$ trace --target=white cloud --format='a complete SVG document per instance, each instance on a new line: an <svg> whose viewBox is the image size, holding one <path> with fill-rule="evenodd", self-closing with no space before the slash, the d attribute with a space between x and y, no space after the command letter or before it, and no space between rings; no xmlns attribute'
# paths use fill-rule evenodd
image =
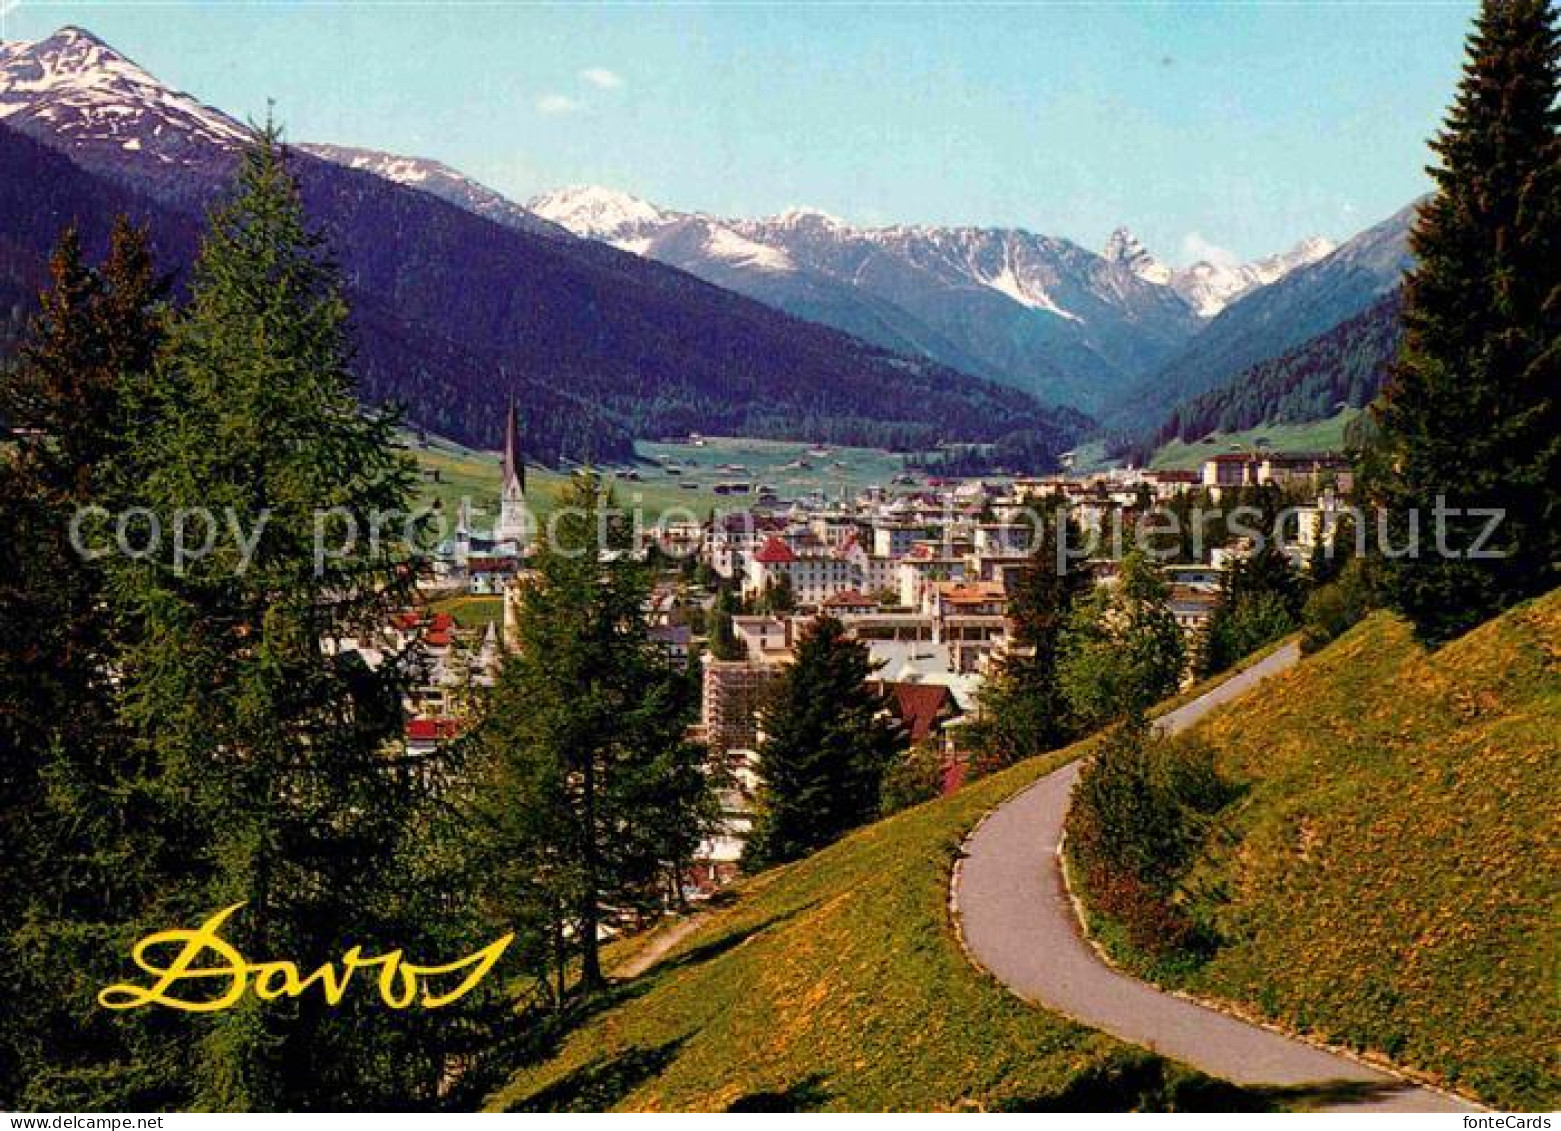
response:
<svg viewBox="0 0 1561 1131"><path fill-rule="evenodd" d="M1206 261L1213 265L1223 267L1232 267L1240 264L1240 259L1234 252L1206 240L1198 231L1187 233L1182 242L1182 250L1186 262L1191 263Z"/></svg>
<svg viewBox="0 0 1561 1131"><path fill-rule="evenodd" d="M573 113L581 109L582 105L578 100L559 93L549 93L538 98L536 102L536 109L538 113L547 116L559 116Z"/></svg>
<svg viewBox="0 0 1561 1131"><path fill-rule="evenodd" d="M608 69L601 67L592 67L581 71L579 76L585 83L604 90L621 88L625 82L620 75Z"/></svg>

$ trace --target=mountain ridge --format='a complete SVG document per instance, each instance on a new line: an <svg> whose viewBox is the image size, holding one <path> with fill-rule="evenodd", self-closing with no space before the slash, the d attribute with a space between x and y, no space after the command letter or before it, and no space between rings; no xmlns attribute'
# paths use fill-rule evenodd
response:
<svg viewBox="0 0 1561 1131"><path fill-rule="evenodd" d="M1079 417L1047 413L1028 397L927 361L901 357L707 284L683 272L588 241L522 230L369 170L353 169L290 147L289 156L312 225L326 233L349 292L368 394L403 400L417 423L478 445L493 444L508 394L519 390L550 411L527 414L527 447L542 458L625 458L630 434L649 437L705 431L889 446L927 447L942 440L984 442L1030 433L1026 450L1066 448L1083 425ZM7 44L0 70L0 97L8 108L3 128L59 152L81 173L137 193L166 224L192 220L227 193L242 141L225 125L233 120L170 90L89 34L69 29L36 44ZM42 257L48 252L30 239L11 251ZM0 167L0 178L23 175L22 161ZM90 187L77 185L80 199L95 199ZM70 65L90 72L71 78Z"/></svg>
<svg viewBox="0 0 1561 1131"><path fill-rule="evenodd" d="M1363 310L1305 342L1243 371L1233 380L1179 404L1147 445L1150 450L1174 440L1193 441L1212 433L1231 433L1271 424L1296 424L1328 419L1344 409L1365 407L1381 392L1401 340L1402 289L1395 289Z"/></svg>
<svg viewBox="0 0 1561 1131"><path fill-rule="evenodd" d="M1407 240L1420 203L1416 201L1344 242L1330 254L1240 298L1222 312L1162 366L1100 413L1104 426L1117 433L1141 434L1158 426L1178 404L1231 381L1248 368L1280 355L1358 314L1400 284L1413 262Z"/></svg>
<svg viewBox="0 0 1561 1131"><path fill-rule="evenodd" d="M1172 268L1152 254L1129 228L1122 226L1113 231L1102 252L1103 259L1119 263L1145 280L1169 287L1183 298L1202 318L1212 319L1232 303L1251 292L1279 281L1291 272L1326 257L1338 247L1333 241L1321 236L1306 237L1286 250L1243 263L1232 260L1201 259L1185 268Z"/></svg>
<svg viewBox="0 0 1561 1131"><path fill-rule="evenodd" d="M863 229L813 209L797 208L755 220L673 210L617 190L579 184L531 198L526 207L580 235L674 265L792 313L857 333L887 348L913 352L1024 389L1048 401L1091 409L1169 355L1196 332L1200 321L1179 295L1063 238L991 226L902 224Z"/></svg>

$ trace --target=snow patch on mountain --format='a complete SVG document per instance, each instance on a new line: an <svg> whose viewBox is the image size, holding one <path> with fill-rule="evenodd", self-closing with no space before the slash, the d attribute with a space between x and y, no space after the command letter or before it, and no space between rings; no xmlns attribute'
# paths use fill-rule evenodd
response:
<svg viewBox="0 0 1561 1131"><path fill-rule="evenodd" d="M1201 318L1210 319L1244 295L1278 281L1293 271L1323 259L1335 250L1336 244L1323 237L1309 237L1287 251L1246 263L1212 258L1201 259L1185 269L1173 269L1153 256L1129 229L1120 227L1110 235L1103 251L1104 258L1125 267L1146 281L1169 286L1188 303Z"/></svg>
<svg viewBox="0 0 1561 1131"><path fill-rule="evenodd" d="M337 145L309 143L296 148L338 165L370 173L387 180L426 192L473 213L517 229L555 238L570 238L570 233L561 226L538 216L496 191L441 162L426 158L407 157L368 149Z"/></svg>
<svg viewBox="0 0 1561 1131"><path fill-rule="evenodd" d="M0 44L0 120L16 119L22 129L31 118L49 123L54 134L72 146L104 142L129 151L145 150L158 161L177 162L190 145L185 137L174 143L173 134L195 135L195 139L233 149L248 139L249 131L233 119L164 84L88 32L68 25L48 38L34 42L16 41Z"/></svg>
<svg viewBox="0 0 1561 1131"><path fill-rule="evenodd" d="M709 232L705 241L705 248L712 257L735 265L770 271L794 271L794 265L789 255L783 250L753 241L720 224L707 221Z"/></svg>
<svg viewBox="0 0 1561 1131"><path fill-rule="evenodd" d="M1003 266L996 274L985 274L972 265L971 276L984 285L1005 295L1029 309L1042 311L1077 322L1084 320L1058 305L1035 278L1023 278L1015 271L1011 247L1005 246Z"/></svg>
<svg viewBox="0 0 1561 1131"><path fill-rule="evenodd" d="M619 239L632 239L641 229L677 218L641 199L620 191L592 185L573 185L536 197L527 203L528 210L566 228L577 235L616 244Z"/></svg>
<svg viewBox="0 0 1561 1131"><path fill-rule="evenodd" d="M703 214L668 210L621 191L595 186L570 186L532 199L527 206L535 214L558 224L578 236L600 240L627 252L681 264L694 248L702 257L732 268L777 273L796 269L786 250L748 237L727 223ZM676 254L662 252L675 245Z"/></svg>
<svg viewBox="0 0 1561 1131"><path fill-rule="evenodd" d="M1172 268L1156 259L1126 226L1115 229L1108 240L1102 256L1109 262L1122 264L1140 278L1159 285L1169 285L1173 281L1175 273Z"/></svg>

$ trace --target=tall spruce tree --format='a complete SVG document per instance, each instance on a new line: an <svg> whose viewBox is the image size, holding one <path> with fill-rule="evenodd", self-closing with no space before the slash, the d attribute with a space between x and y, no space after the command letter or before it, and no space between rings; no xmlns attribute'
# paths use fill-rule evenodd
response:
<svg viewBox="0 0 1561 1131"><path fill-rule="evenodd" d="M72 522L84 507L116 509L140 398L163 338L165 286L154 272L146 235L121 218L112 231L108 256L99 268L86 266L74 230L67 230L51 260L50 281L15 368L0 373L0 415L29 436L0 460L0 689L0 858L6 861L6 881L0 888L0 961L12 974L14 995L29 1006L0 1014L0 1107L40 1108L161 1107L178 1101L183 1045L167 1018L114 1016L94 1007L95 993L116 974L121 956L136 937L159 925L154 910L167 886L181 879L181 824L157 790L157 764L138 758L117 718L113 675L118 635L105 604L105 578L101 562L77 552L71 541ZM78 528L94 544L101 532L95 522Z"/></svg>
<svg viewBox="0 0 1561 1131"><path fill-rule="evenodd" d="M709 618L709 647L711 656L717 661L730 661L743 659L745 653L743 646L736 636L732 617L739 611L739 602L731 586L724 585L717 588Z"/></svg>
<svg viewBox="0 0 1561 1131"><path fill-rule="evenodd" d="M982 770L991 770L1060 746L1074 737L1075 729L1058 670L1063 634L1074 607L1092 587L1091 574L1082 562L1066 562L1059 551L1066 545L1079 546L1078 534L1060 501L1049 522L1044 514L1037 517L1037 535L1031 556L1009 595L1009 647L979 695L979 718L969 731Z"/></svg>
<svg viewBox="0 0 1561 1131"><path fill-rule="evenodd" d="M1420 552L1386 560L1387 593L1429 642L1445 640L1561 580L1561 421L1556 401L1561 379L1561 124L1561 47L1556 10L1548 0L1485 0L1477 19L1456 101L1434 143L1436 193L1422 208L1410 242L1418 263L1408 280L1404 310L1405 341L1379 408L1380 445L1371 462L1373 493L1390 514L1392 551L1401 551L1411 539L1411 511L1418 511ZM1432 542L1438 495L1452 508L1501 509L1506 515L1485 549L1505 556L1478 560L1444 556ZM1487 520L1481 514L1448 518L1445 546L1459 555L1474 547Z"/></svg>
<svg viewBox="0 0 1561 1131"><path fill-rule="evenodd" d="M1143 715L1157 702L1175 692L1187 665L1183 635L1168 606L1168 591L1161 572L1145 554L1135 551L1122 560L1115 583L1099 588L1075 608L1064 635L1060 671L1062 685L1074 713L1085 728Z"/></svg>
<svg viewBox="0 0 1561 1131"><path fill-rule="evenodd" d="M74 233L67 232L51 264L52 281L18 367L0 388L3 416L36 433L0 473L7 532L0 617L8 627L0 649L1 761L30 785L16 810L7 803L6 832L15 837L16 882L5 885L21 911L14 964L32 1008L9 1013L6 1033L26 1033L24 1106L103 1106L130 1098L153 1107L175 1096L179 1042L152 1018L110 1018L93 1008L93 996L131 940L140 932L179 855L178 827L152 797L156 768L133 757L114 713L114 626L105 611L102 568L70 545L71 520L82 506L116 507L114 491L134 428L134 406L162 337L162 285L154 276L144 234L120 219L101 268L85 267Z"/></svg>
<svg viewBox="0 0 1561 1131"><path fill-rule="evenodd" d="M1247 556L1236 561L1226 572L1221 583L1220 601L1205 628L1197 657L1199 675L1209 676L1226 670L1243 658L1298 628L1307 595L1302 579L1275 539L1266 539Z"/></svg>
<svg viewBox="0 0 1561 1131"><path fill-rule="evenodd" d="M484 770L476 799L477 824L494 872L483 897L495 922L523 930L531 945L536 975L550 975L553 1000L567 996L569 967L578 962L580 990L588 994L605 987L598 940L610 909L659 908L716 814L698 748L684 738L694 712L690 684L650 638L645 613L650 590L649 571L627 551L630 532L595 474L580 473L562 495L549 534L532 561L536 576L522 591L514 651L506 657L478 733Z"/></svg>
<svg viewBox="0 0 1561 1131"><path fill-rule="evenodd" d="M798 643L795 661L786 669L770 705L761 713L764 739L758 752L758 772L761 783L755 824L746 848L745 865L760 868L799 858L827 844L878 814L882 779L887 768L907 744L902 729L887 716L885 700L867 684L873 670L866 645L848 638L840 621L828 616L815 619Z"/></svg>
<svg viewBox="0 0 1561 1131"><path fill-rule="evenodd" d="M360 945L366 955L401 950L414 962L446 961L469 923L459 891L430 889L423 874L437 766L408 766L401 735L401 668L394 656L373 670L338 642L375 630L410 600L413 575L400 548L368 543L376 514L407 510L413 471L395 445L392 418L362 414L354 398L345 303L319 237L308 230L277 132L268 125L244 155L233 200L214 213L182 312L148 397L149 420L136 437L137 500L163 523L162 552L131 560L115 558L114 603L133 635L122 658L123 710L143 749L163 762L167 790L186 799L204 880L173 893L169 924L193 926L220 908L242 902L223 933L246 956L289 959L309 971ZM447 1078L447 1039L461 1028L449 1013L433 1024L417 1010L393 1011L361 981L333 1008L318 991L270 1003L248 997L233 1008L185 1022L200 1044L190 1083L190 1106L249 1110L433 1106ZM216 522L209 554L181 563L167 544L181 508L203 508ZM202 519L191 517L186 540L203 544Z"/></svg>

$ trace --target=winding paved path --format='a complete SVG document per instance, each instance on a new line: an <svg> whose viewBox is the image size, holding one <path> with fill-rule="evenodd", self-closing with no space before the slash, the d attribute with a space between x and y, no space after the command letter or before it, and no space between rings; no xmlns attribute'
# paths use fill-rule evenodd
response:
<svg viewBox="0 0 1561 1131"><path fill-rule="evenodd" d="M1480 1110L1455 1098L1407 1083L1356 1061L1159 990L1108 967L1083 937L1062 879L1058 851L1071 789L1079 771L1077 762L1053 772L992 812L965 842L965 857L954 880L954 902L966 948L974 960L1023 998L1236 1084L1291 1089L1325 1100L1323 1110L1441 1112ZM1158 729L1172 733L1184 729L1218 705L1240 695L1265 678L1296 663L1297 649L1291 644L1158 721Z"/></svg>

